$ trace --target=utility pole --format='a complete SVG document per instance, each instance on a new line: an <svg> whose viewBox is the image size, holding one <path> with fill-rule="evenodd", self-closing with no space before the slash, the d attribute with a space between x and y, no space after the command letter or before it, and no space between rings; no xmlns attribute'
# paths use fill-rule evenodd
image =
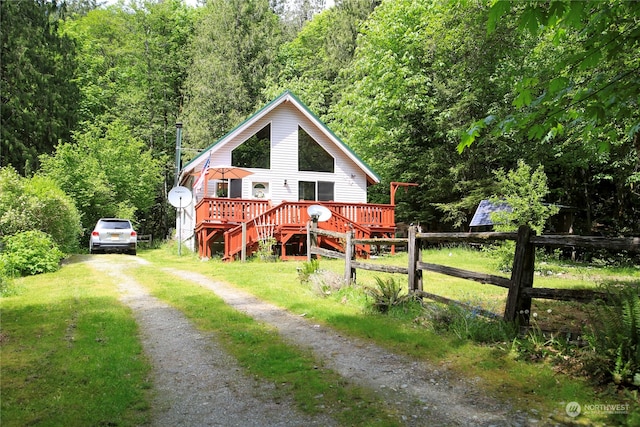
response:
<svg viewBox="0 0 640 427"><path fill-rule="evenodd" d="M182 132L182 123L177 121L176 126L176 141L175 164L175 174L174 187L178 185L178 182L180 170L181 146Z"/></svg>

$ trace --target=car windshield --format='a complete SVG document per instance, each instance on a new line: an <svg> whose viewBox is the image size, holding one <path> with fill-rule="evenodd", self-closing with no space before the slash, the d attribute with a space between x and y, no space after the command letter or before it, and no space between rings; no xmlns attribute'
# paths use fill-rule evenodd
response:
<svg viewBox="0 0 640 427"><path fill-rule="evenodd" d="M131 228L130 222L128 221L118 220L115 220L111 221L100 221L100 223L97 227L104 229L127 229Z"/></svg>

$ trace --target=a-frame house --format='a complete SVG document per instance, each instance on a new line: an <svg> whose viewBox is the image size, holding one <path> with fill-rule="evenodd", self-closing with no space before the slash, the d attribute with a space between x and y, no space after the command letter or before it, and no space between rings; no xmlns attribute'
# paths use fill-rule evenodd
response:
<svg viewBox="0 0 640 427"><path fill-rule="evenodd" d="M379 176L342 141L291 92L286 91L213 144L184 166L179 177L180 185L192 189L194 201L181 215L182 239L204 258L217 254L228 260L240 257L241 252L249 255L257 249L260 240L275 239L274 251L283 259L306 255L306 229L309 218L307 208L318 203L332 211L331 219L320 223L318 227L341 232L354 230L356 238L387 237L393 236L395 229L394 206L387 204L367 204L367 186L381 182ZM325 238L320 244L339 249L338 243ZM239 170L241 175L235 176L232 169ZM362 247L362 254L366 255L367 247Z"/></svg>

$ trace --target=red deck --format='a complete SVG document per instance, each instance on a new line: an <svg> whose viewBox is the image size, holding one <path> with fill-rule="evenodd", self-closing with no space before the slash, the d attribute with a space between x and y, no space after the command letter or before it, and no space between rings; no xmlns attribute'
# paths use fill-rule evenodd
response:
<svg viewBox="0 0 640 427"><path fill-rule="evenodd" d="M347 203L302 201L298 202L284 202L272 208L269 201L217 198L203 198L196 206L196 227L195 231L198 244L198 252L201 257L211 257L214 246L218 245L224 259L231 260L239 257L243 248L243 223L245 228L246 252L247 257L257 249L260 239L269 236L275 237L282 260L298 256L306 250L306 227L310 218L307 212L308 207L315 204L320 204L331 210L333 215L328 221L319 223L318 228L345 233L353 228L356 238L391 237L395 234L395 217L393 205L379 204L351 204ZM330 247L339 248L338 243L325 238L324 244ZM367 248L362 247L360 252L366 256Z"/></svg>

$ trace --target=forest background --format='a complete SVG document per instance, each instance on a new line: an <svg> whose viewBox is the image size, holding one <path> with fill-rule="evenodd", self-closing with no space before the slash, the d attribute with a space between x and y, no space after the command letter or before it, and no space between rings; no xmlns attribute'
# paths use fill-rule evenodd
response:
<svg viewBox="0 0 640 427"><path fill-rule="evenodd" d="M78 241L103 216L133 217L141 233L165 237L173 225L165 194L174 185L175 123L183 123L183 163L285 90L291 90L382 177L382 183L369 189L369 202L388 203L390 181L419 183L405 194L398 193L397 221L420 223L425 230L465 230L479 201L500 193L496 177L523 164L547 174L546 202L569 207L576 212L575 233L637 234L640 227L640 1L492 1L338 0L328 9L323 0L210 0L192 5L179 0L122 1L107 5L91 0L1 0L0 236L28 229L30 208L46 219L45 207L27 207L29 194L57 201L46 209L66 213L78 227L57 232ZM67 250L74 242L57 242Z"/></svg>

